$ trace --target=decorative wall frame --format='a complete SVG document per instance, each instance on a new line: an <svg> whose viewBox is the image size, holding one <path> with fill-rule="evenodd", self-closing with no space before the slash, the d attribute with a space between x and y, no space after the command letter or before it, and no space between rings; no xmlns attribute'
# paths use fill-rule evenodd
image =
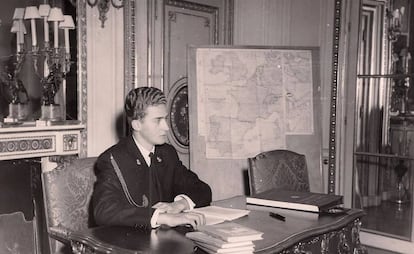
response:
<svg viewBox="0 0 414 254"><path fill-rule="evenodd" d="M329 147L328 170L328 193L335 193L336 167L336 142L337 118L336 120L337 112L337 106L338 84L339 47L340 39L341 20L341 16L342 0L335 0L334 15L333 39L332 56L332 75L331 94L330 113L329 136Z"/></svg>
<svg viewBox="0 0 414 254"><path fill-rule="evenodd" d="M137 70L136 61L137 57L136 46L136 31L135 27L136 21L136 5L135 0L125 0L124 17L124 46L125 50L124 71L125 75L124 80L124 91L129 91L136 86L137 80Z"/></svg>
<svg viewBox="0 0 414 254"><path fill-rule="evenodd" d="M201 43L203 44L207 43L216 45L219 44L219 8L202 4L186 1L166 0L163 7L164 11L163 34L163 54L162 63L163 88L165 93L168 94L173 85L184 75L186 75L185 66L183 69L179 66L185 65L186 60L184 55L186 47L183 43L185 40L187 44ZM194 29L197 26L198 33L190 36L183 31ZM193 25L179 25L185 21ZM207 37L203 39L195 39L195 38ZM178 72L180 75L177 77Z"/></svg>
<svg viewBox="0 0 414 254"><path fill-rule="evenodd" d="M87 22L86 13L86 1L77 1L77 35L78 57L77 61L78 75L78 118L85 127L81 132L80 153L80 157L87 157L87 130L86 126L87 120L87 111L88 107L87 98L87 37L86 20Z"/></svg>

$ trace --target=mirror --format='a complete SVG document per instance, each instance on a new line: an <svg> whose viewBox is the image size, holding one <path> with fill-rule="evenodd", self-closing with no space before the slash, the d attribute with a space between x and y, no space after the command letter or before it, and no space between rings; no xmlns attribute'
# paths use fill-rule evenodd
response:
<svg viewBox="0 0 414 254"><path fill-rule="evenodd" d="M85 33L81 34L85 27L85 1L71 1L67 0L51 1L49 7L45 7L48 1L40 0L31 1L30 5L35 9L26 8L29 2L25 0L5 0L0 11L0 85L0 117L3 124L19 124L23 122L34 122L38 119L56 121L79 120L79 101L78 90L83 87L81 75L85 75L85 66L81 64L86 55ZM65 16L52 16L57 6ZM55 18L62 21L51 21ZM69 24L72 19L74 25Z"/></svg>
<svg viewBox="0 0 414 254"><path fill-rule="evenodd" d="M263 37L263 45L268 46L280 45L291 46L290 39L296 42L295 46L310 46L299 43L307 43L300 39L301 34L292 31L298 30L302 23L296 19L286 17L288 12L298 14L294 10L297 6L302 14L309 14L317 24L311 29L317 29L322 24L319 18L322 14L329 18L325 21L330 25L322 27L328 27L327 34L320 35L323 39L318 39L315 44L325 39L329 41L321 51L323 56L321 71L324 85L321 98L323 114L322 120L323 145L325 151L318 151L326 160L328 167L324 180L328 186L327 190L331 193L335 192L336 166L336 111L337 83L339 48L339 38L341 30L341 14L342 0L331 0L321 1L316 8L313 3L306 1L275 1L228 1L229 5L224 7L228 9L219 15L238 16L233 11L245 11L249 9L249 13L262 12L270 15L260 20L268 22L272 21L277 26L267 30L268 34L257 34ZM144 4L140 1L132 0L126 2L124 10L125 38L125 91L129 91L138 84L147 84L156 85L163 82L163 67L165 59L162 46L172 42L164 37L169 35L169 30L160 28L169 24L161 19L175 18L177 16L162 17L162 9L171 7L164 7L165 3L173 2L182 4L185 8L202 1L152 1ZM225 29L231 39L224 40L226 44L232 44L236 35L232 29L238 26L236 22L243 21L230 18ZM248 29L252 30L256 28L262 32L267 24L258 28L259 22L245 15L241 15L246 21L242 24L246 25L246 34ZM274 7L271 11L278 10L280 15L271 16L269 11L265 9L270 6ZM277 37L279 33L288 38L281 38L276 42L267 39L273 36ZM318 166L314 171L318 171L321 166L321 156L317 156ZM286 23L294 23L289 25L274 21L279 18ZM150 38L150 45L146 40L141 42L140 38ZM172 38L176 40L185 38L181 35ZM315 10L314 14L306 12L310 9ZM233 176L234 181L239 181L238 176ZM255 41L252 35L252 40L244 39L248 42ZM204 5L212 5L210 0L208 4L204 1ZM138 27L147 27L148 29L138 29ZM154 78L162 82L153 82ZM236 9L237 5L245 8ZM162 59L154 62L154 59ZM163 88L167 87L164 82ZM287 9L279 8L275 7L284 7ZM329 12L327 16L324 11ZM283 10L288 10L285 14ZM254 38L259 40L262 38Z"/></svg>
<svg viewBox="0 0 414 254"><path fill-rule="evenodd" d="M414 53L414 35L413 15L414 7L412 1L404 0L361 0L360 12L356 90L356 112L358 112L354 125L355 134L354 153L354 174L358 179L353 190L353 206L364 210L367 214L362 220L363 229L372 233L405 240L412 240L413 234L413 179L414 125L413 85L412 80L414 70L412 65L411 57ZM385 216L391 219L384 221Z"/></svg>

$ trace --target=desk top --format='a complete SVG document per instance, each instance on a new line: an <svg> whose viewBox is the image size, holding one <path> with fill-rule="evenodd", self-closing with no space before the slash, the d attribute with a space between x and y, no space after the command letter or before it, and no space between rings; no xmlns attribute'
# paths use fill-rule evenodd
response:
<svg viewBox="0 0 414 254"><path fill-rule="evenodd" d="M196 248L192 241L183 236L190 228L180 227L173 229L158 229L145 231L127 227L104 226L73 233L70 236L74 243L81 243L99 252L106 253L120 253L124 254L147 253L159 254L164 253L194 253ZM267 211L252 210L249 215L233 221L263 232L263 239L255 242L255 253L274 253L279 252L301 241L313 236L340 229L364 215L362 210L351 209L344 214L331 216L332 215L325 215L315 219L291 217L286 216L286 221L277 220L269 216ZM215 202L214 205L237 208L246 208L245 197L240 196L231 199ZM197 249L196 253L205 253Z"/></svg>

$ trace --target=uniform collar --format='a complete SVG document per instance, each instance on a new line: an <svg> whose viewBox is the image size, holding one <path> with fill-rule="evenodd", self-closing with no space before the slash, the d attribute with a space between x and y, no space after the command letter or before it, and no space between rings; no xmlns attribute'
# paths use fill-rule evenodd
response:
<svg viewBox="0 0 414 254"><path fill-rule="evenodd" d="M154 153L155 151L155 146L152 146L152 149L150 150L145 149L134 136L132 136L134 141L142 155L148 155L150 152Z"/></svg>
<svg viewBox="0 0 414 254"><path fill-rule="evenodd" d="M153 146L151 150L148 150L143 147L138 141L139 140L136 140L134 136L132 136L135 143L138 149L144 158L148 166L149 165L151 164L151 158L149 156L150 153L155 153L155 146Z"/></svg>

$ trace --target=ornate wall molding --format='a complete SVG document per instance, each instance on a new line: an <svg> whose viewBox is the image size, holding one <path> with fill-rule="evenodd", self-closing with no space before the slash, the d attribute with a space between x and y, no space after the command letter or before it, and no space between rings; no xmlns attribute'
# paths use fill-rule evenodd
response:
<svg viewBox="0 0 414 254"><path fill-rule="evenodd" d="M124 11L124 37L125 59L124 64L125 68L124 87L124 95L135 87L136 87L137 77L137 68L136 63L137 59L136 44L136 5L135 0L126 0Z"/></svg>
<svg viewBox="0 0 414 254"><path fill-rule="evenodd" d="M336 117L337 113L338 77L339 49L340 34L341 24L341 16L342 0L335 0L334 26L333 37L332 60L332 78L331 93L330 114L329 137L329 147L328 170L328 193L335 193L336 171L336 135L337 121Z"/></svg>
<svg viewBox="0 0 414 254"><path fill-rule="evenodd" d="M45 128L41 130L30 131L0 132L0 160L18 159L27 158L52 156L55 155L65 155L80 154L80 142L83 126L78 126L74 125L69 128L71 129L53 128Z"/></svg>
<svg viewBox="0 0 414 254"><path fill-rule="evenodd" d="M87 48L86 9L86 1L77 1L77 21L78 29L77 27L78 49L78 82L79 100L78 108L79 112L78 114L78 118L85 127L81 133L80 152L80 157L87 157L87 131L86 125L88 117L87 114L88 105L87 98Z"/></svg>
<svg viewBox="0 0 414 254"><path fill-rule="evenodd" d="M28 153L32 154L46 152L52 152L56 151L55 142L56 144L55 136L41 136L39 137L30 137L10 138L6 138L0 139L0 154L11 154Z"/></svg>
<svg viewBox="0 0 414 254"><path fill-rule="evenodd" d="M214 22L210 22L206 17L206 22L210 23L214 23L214 29L213 27L214 34L213 39L214 37L214 44L218 44L219 42L219 36L218 34L219 30L218 25L219 27L219 9L215 7L192 2L168 0L165 4L167 6L172 6L184 9L207 13L211 14L214 18ZM176 12L169 12L172 16L176 16Z"/></svg>

